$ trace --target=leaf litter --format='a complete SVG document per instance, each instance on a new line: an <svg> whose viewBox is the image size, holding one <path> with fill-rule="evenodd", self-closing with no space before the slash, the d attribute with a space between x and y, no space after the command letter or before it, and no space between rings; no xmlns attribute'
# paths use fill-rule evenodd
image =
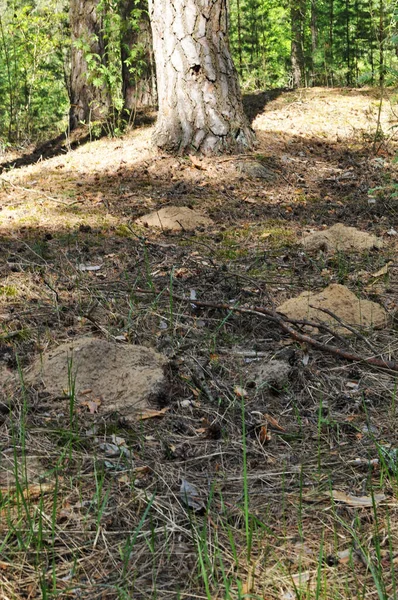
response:
<svg viewBox="0 0 398 600"><path fill-rule="evenodd" d="M0 313L7 315L0 347L0 364L15 375L0 405L1 451L11 458L4 488L16 490L16 504L11 513L4 490L2 526L8 541L3 554L2 584L14 598L41 598L43 586L62 597L117 599L122 594L138 598L174 598L177 593L191 597L207 596L201 561L206 565L211 597L238 597L242 589L258 598L277 599L296 592L292 580L315 597L321 552L324 594L354 595L359 588L370 598L378 591L369 564L380 567L386 592L392 594L394 556L389 549L398 546L398 516L394 483L395 453L381 450L398 448L396 425L396 375L357 361L349 362L285 335L275 322L232 310L236 307L265 306L271 311L306 290L317 293L332 285L346 286L357 299L378 303L388 315L388 324L377 331L370 322L341 332L330 314L318 315L337 335L320 328L315 336L323 345L331 342L361 355L396 359L397 269L396 213L387 182L395 178L394 142L382 147L378 157L369 154L374 99L368 91L308 90L283 93L272 100L266 93L254 123L260 143L255 157L192 158L156 156L149 146L151 128L138 128L122 139L94 141L71 152L6 173L16 187L0 190L2 247ZM112 358L113 349L138 346L148 349L139 367L144 373L154 350L160 357L157 393L147 395L145 407L126 416L115 401L125 389ZM91 351L92 375L73 390L67 359L52 372L49 383L29 376L48 354L82 337L109 343L101 360ZM306 232L323 232L339 222L382 240L384 245L361 252L309 250L302 245ZM169 206L187 207L214 221L211 225L170 231L138 225L136 219ZM255 378L254 366L284 363L284 376ZM15 472L22 474L32 455L40 462L28 481L22 478L23 496L15 485ZM113 407L108 401L102 374L112 372ZM228 306L228 310L198 304L203 300ZM127 386L130 399L138 391L132 382ZM80 270L77 265L101 267L98 271ZM383 108L383 125L389 119L387 102ZM333 509L331 491L341 494ZM383 285L367 289L373 277ZM83 364L75 361L77 379ZM22 387L18 367L26 374ZM337 558L331 568L326 557ZM375 201L368 204L368 189Z"/></svg>

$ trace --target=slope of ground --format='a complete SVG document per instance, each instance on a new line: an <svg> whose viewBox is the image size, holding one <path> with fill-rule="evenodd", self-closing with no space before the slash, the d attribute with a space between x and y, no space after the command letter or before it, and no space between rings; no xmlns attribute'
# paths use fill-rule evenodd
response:
<svg viewBox="0 0 398 600"><path fill-rule="evenodd" d="M0 210L0 375L3 391L0 399L1 485L1 529L0 586L3 598L208 599L395 598L398 554L397 372L327 352L329 344L356 357L398 361L397 308L398 289L395 115L392 97L383 103L378 127L379 100L375 91L313 89L250 99L259 146L253 156L211 158L158 156L150 147L151 127L138 128L122 139L93 141L40 162L4 171L1 177ZM115 343L147 345L164 355L166 383L152 401L153 407L131 424L121 414L104 412L100 397L92 397L90 388L75 394L71 355L69 389L59 396L24 378L38 358L78 336L95 336ZM274 312L275 307L306 290L317 292L335 283L345 285L358 297L379 303L389 315L387 328L345 331L341 324L309 329L302 323L289 323L297 335L294 340ZM301 243L305 234L342 222L377 236L384 244L364 252L307 251ZM188 207L213 220L193 231L152 229L135 223L142 215L170 206ZM268 315L233 309L267 308ZM302 337L309 333L321 345L315 348Z"/></svg>

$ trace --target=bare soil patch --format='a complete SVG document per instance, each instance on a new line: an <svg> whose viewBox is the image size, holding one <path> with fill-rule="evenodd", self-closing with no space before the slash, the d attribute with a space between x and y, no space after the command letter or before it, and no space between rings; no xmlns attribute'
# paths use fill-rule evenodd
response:
<svg viewBox="0 0 398 600"><path fill-rule="evenodd" d="M191 231L201 227L210 226L214 221L187 207L181 206L168 206L157 211L152 212L136 220L137 224L147 227L152 227L159 228L166 231Z"/></svg>
<svg viewBox="0 0 398 600"><path fill-rule="evenodd" d="M116 413L128 422L136 420L137 414L151 407L151 400L155 402L165 384L163 369L166 361L163 356L144 346L126 345L86 336L75 338L45 353L36 360L26 378L27 382L34 385L44 385L44 390L56 398L69 397L72 388L78 398L84 398L84 404L93 412L101 414Z"/></svg>
<svg viewBox="0 0 398 600"><path fill-rule="evenodd" d="M372 301L360 299L345 286L338 284L332 284L317 294L309 291L304 291L297 297L288 300L278 307L278 311L293 319L314 321L331 325L335 325L336 330L349 331L339 325L338 319L349 325L361 328L363 327L379 329L387 326L388 321L386 312L381 305Z"/></svg>
<svg viewBox="0 0 398 600"><path fill-rule="evenodd" d="M303 245L305 249L310 251L317 250L323 250L327 252L362 252L368 250L372 250L376 248L381 248L383 244L382 240L373 235L353 227L347 227L340 223L338 223L323 231L316 232L307 236L303 240Z"/></svg>

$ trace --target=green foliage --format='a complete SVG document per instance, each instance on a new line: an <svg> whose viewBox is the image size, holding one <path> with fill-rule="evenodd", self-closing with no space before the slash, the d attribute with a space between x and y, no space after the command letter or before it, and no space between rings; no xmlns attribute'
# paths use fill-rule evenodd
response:
<svg viewBox="0 0 398 600"><path fill-rule="evenodd" d="M58 0L49 0L45 2L16 0L7 4L0 13L0 135L3 147L10 143L25 143L35 139L40 139L52 132L57 131L68 109L68 99L64 78L64 64L68 46L67 41L67 14L62 2Z"/></svg>
<svg viewBox="0 0 398 600"><path fill-rule="evenodd" d="M301 67L303 85L395 85L398 73L398 8L395 0L281 0L230 0L230 44L243 87L247 90L291 86L293 82L291 70L292 6L300 17L299 27L303 60ZM66 128L68 113L68 87L70 55L69 0L0 0L0 149L44 139ZM119 134L124 129L126 114L123 87L126 83L126 66L129 79L128 84L139 93L140 80L148 73L148 49L140 27L147 16L146 0L136 0L131 4L123 0L99 0L97 8L101 23L101 55L92 51L94 40L82 37L75 43L83 51L87 64L87 81L99 90L107 90L111 105L105 125L111 135ZM297 12L298 1L302 8Z"/></svg>
<svg viewBox="0 0 398 600"><path fill-rule="evenodd" d="M397 24L398 10L395 0L358 0L354 3L347 0L304 0L300 25L304 62L302 66L302 85L346 86L384 83L395 84L398 67L397 54ZM231 35L231 46L236 64L245 88L254 89L292 85L290 57L292 32L291 7L297 5L298 0L231 0L230 7Z"/></svg>

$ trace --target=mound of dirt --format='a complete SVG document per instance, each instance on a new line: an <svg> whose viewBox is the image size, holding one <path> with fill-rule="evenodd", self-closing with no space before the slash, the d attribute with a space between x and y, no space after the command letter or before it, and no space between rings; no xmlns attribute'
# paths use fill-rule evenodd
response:
<svg viewBox="0 0 398 600"><path fill-rule="evenodd" d="M256 383L258 387L267 387L276 390L281 390L289 384L289 377L292 371L292 367L287 361L275 360L265 361L259 365L256 370Z"/></svg>
<svg viewBox="0 0 398 600"><path fill-rule="evenodd" d="M274 181L276 178L276 174L271 170L257 161L239 161L236 166L239 174L245 175L250 178L255 179L263 179L267 181Z"/></svg>
<svg viewBox="0 0 398 600"><path fill-rule="evenodd" d="M199 227L206 227L212 225L213 221L209 218L187 207L173 206L168 206L156 211L152 212L136 220L136 223L148 227L153 227L160 228L163 230L172 230L176 231L187 230L185 231L194 230Z"/></svg>
<svg viewBox="0 0 398 600"><path fill-rule="evenodd" d="M374 302L357 298L347 287L337 284L332 284L316 295L308 290L302 293L297 297L288 300L278 307L278 312L294 319L303 319L318 322L322 322L331 326L335 331L347 334L351 333L343 327L331 316L319 309L329 310L345 323L357 327L365 327L382 328L386 326L388 319L387 314L382 306Z"/></svg>
<svg viewBox="0 0 398 600"><path fill-rule="evenodd" d="M382 240L374 235L359 230L354 227L348 227L340 223L338 223L323 231L316 232L304 238L302 244L306 250L322 250L328 252L342 251L347 252L359 252L376 248L381 248L383 244Z"/></svg>
<svg viewBox="0 0 398 600"><path fill-rule="evenodd" d="M128 421L137 417L137 412L148 408L150 401L158 395L165 383L163 368L165 361L164 357L153 350L142 346L121 345L90 337L80 337L71 342L66 343L38 358L25 379L32 384L43 384L49 393L60 396L68 392L70 377L68 373L71 367L72 376L75 380L75 389L77 402L94 402L99 413L118 413Z"/></svg>

